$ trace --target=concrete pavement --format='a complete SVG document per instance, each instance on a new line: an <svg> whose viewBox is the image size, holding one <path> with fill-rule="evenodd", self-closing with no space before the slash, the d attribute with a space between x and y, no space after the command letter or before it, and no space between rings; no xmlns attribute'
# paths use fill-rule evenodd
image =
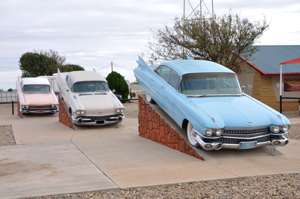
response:
<svg viewBox="0 0 300 199"><path fill-rule="evenodd" d="M56 117L26 117L22 119L9 115L10 108L0 104L0 124L12 124L17 143L17 146L0 147L0 198L12 198L36 195L43 195L96 190L120 187L142 186L160 184L174 183L213 179L282 173L300 172L300 154L299 140L291 140L290 144L285 147L280 148L272 154L269 149L264 148L248 151L222 151L206 153L206 161L202 161L143 138L139 137L137 133L137 119L133 117L125 119L122 125L99 128L85 128L73 130L59 124Z"/></svg>

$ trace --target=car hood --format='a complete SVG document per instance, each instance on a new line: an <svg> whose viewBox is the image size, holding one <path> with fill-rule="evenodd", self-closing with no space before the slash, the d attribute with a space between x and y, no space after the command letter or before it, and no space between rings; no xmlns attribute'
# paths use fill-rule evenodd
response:
<svg viewBox="0 0 300 199"><path fill-rule="evenodd" d="M123 108L123 106L115 96L109 92L105 93L97 93L75 94L74 97L79 105L80 109L86 110L88 114L93 115L111 114L115 113L115 109L118 108Z"/></svg>
<svg viewBox="0 0 300 199"><path fill-rule="evenodd" d="M200 117L204 114L210 117L215 125L221 128L244 128L259 127L268 126L272 124L282 124L283 120L280 114L273 111L271 109L247 96L220 96L215 97L207 97L189 98L189 100L196 109Z"/></svg>
<svg viewBox="0 0 300 199"><path fill-rule="evenodd" d="M23 97L24 101L24 105L47 105L58 104L58 102L56 96L53 94L24 94Z"/></svg>

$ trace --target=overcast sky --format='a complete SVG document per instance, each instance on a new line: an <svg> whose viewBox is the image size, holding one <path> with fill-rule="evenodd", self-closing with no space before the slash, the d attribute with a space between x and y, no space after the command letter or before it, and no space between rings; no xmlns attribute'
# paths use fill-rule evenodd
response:
<svg viewBox="0 0 300 199"><path fill-rule="evenodd" d="M53 49L66 57L68 63L80 64L89 69L94 68L105 75L109 70L111 60L115 63L116 69L130 80L134 80L132 69L136 66L135 61L138 55L147 54L148 43L151 39L154 31L173 22L174 18L182 16L182 0L111 0L107 1L101 0L0 0L0 71L11 71L4 73L0 73L0 84L16 76L15 71L18 67L18 60L22 53L36 49ZM251 20L261 20L265 18L270 25L269 29L258 42L258 44L300 44L300 0L214 0L215 14L220 15L227 12L236 13ZM210 0L206 0L206 5L210 7ZM191 0L197 2L200 0Z"/></svg>

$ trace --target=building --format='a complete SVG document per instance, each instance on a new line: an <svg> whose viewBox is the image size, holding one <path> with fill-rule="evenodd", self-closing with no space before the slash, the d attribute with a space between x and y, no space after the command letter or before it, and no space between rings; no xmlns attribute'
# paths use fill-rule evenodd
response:
<svg viewBox="0 0 300 199"><path fill-rule="evenodd" d="M242 62L240 66L240 71L238 74L240 81L241 86L244 91L257 99L274 108L275 109L279 110L279 74L280 70L279 67L280 63L286 60L295 58L300 57L300 45L269 45L267 46L256 46L256 51L250 58L246 59L242 58ZM283 67L284 81L284 96L296 97L300 97L300 64L293 65L286 65ZM284 100L283 105L283 111L299 111L299 104L298 100ZM299 90L295 89L290 89L292 84L296 88L298 87Z"/></svg>

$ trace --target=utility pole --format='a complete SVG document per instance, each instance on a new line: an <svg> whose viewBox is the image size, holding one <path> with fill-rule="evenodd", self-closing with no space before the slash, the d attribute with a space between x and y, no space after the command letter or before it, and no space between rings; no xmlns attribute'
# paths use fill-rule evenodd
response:
<svg viewBox="0 0 300 199"><path fill-rule="evenodd" d="M113 62L111 60L111 72L113 72Z"/></svg>

